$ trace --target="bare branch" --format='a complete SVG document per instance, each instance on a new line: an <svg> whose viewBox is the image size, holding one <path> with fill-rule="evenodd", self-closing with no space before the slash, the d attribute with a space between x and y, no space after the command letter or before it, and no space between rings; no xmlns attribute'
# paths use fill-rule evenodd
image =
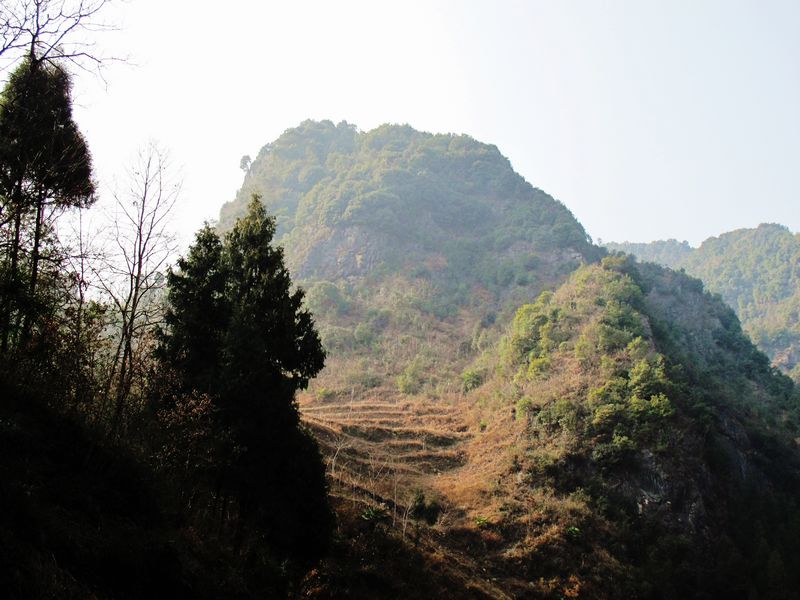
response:
<svg viewBox="0 0 800 600"><path fill-rule="evenodd" d="M127 398L140 367L140 341L149 337L162 319L162 313L159 294L165 283L164 271L176 248L174 238L169 229L170 216L178 197L180 185L171 182L167 153L152 143L139 153L136 163L127 173L128 183L126 192L114 194L115 203L108 247L113 249L102 269L97 274L100 285L116 308L118 327L118 339L105 391L106 398L113 401L112 435L118 433Z"/></svg>
<svg viewBox="0 0 800 600"><path fill-rule="evenodd" d="M95 41L90 41L92 34L116 30L114 26L100 19L100 12L114 0L4 0L0 8L0 58L4 64L0 65L0 70L13 66L16 62L25 57L38 61L69 63L82 70L95 71L102 77L102 67L106 64L124 59L104 55L98 51Z"/></svg>

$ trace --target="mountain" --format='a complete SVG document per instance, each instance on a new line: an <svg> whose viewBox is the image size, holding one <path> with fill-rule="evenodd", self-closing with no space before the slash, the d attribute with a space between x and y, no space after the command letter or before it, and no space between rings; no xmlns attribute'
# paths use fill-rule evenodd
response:
<svg viewBox="0 0 800 600"><path fill-rule="evenodd" d="M331 501L339 518L333 553L303 582L301 593L310 598L622 598L792 598L799 587L800 460L797 445L800 411L797 390L745 336L735 313L688 274L614 255L594 245L567 208L517 175L496 148L465 136L424 134L406 126L386 125L365 133L350 125L307 121L264 148L249 166L237 198L223 207L218 227L225 230L255 192L277 218L279 243L321 330L328 355L326 369L297 400L304 420L325 453ZM664 256L694 254L689 245L668 242L658 251Z"/></svg>
<svg viewBox="0 0 800 600"><path fill-rule="evenodd" d="M608 242L603 245L608 249L615 252L623 252L636 256L640 261L656 263L674 269L681 269L688 258L694 251L687 241L679 242L673 239L643 243L620 243Z"/></svg>
<svg viewBox="0 0 800 600"><path fill-rule="evenodd" d="M390 271L411 271L410 276L434 278L440 286L474 284L495 290L521 281L534 268L527 260L532 254L544 261L566 251L575 260L598 256L582 227L563 205L523 180L494 146L481 143L465 135L435 135L416 131L408 126L385 125L364 133L346 123L306 121L263 148L250 166L236 199L221 209L220 226L223 230L239 215L252 194L257 192L278 220L278 241L284 241L291 268L301 280L350 278Z"/></svg>
<svg viewBox="0 0 800 600"><path fill-rule="evenodd" d="M485 425L485 433L473 440L471 468L486 478L471 484L487 495L483 513L503 541L486 557L489 563L538 583L541 598L572 590L582 597L693 598L795 597L800 554L792 540L799 532L800 462L795 439L800 415L797 391L788 377L774 373L766 357L745 337L732 310L702 290L701 282L681 273L615 256L579 269L554 293L546 292L519 310L499 344L480 358L472 368L487 374L486 381L469 394Z"/></svg>
<svg viewBox="0 0 800 600"><path fill-rule="evenodd" d="M258 194L278 223L277 243L283 245L292 275L307 291L307 302L315 315L329 353L329 364L318 385L334 390L397 385L407 391L448 385L460 373L459 352L464 355L483 329L490 328L498 312L511 311L526 298L558 284L580 264L597 260L603 251L592 245L585 231L565 206L523 180L495 147L462 135L437 135L416 131L409 126L385 125L363 133L350 124L306 121L264 147L250 165L236 199L222 207L218 227L224 231L243 210L253 193Z"/></svg>
<svg viewBox="0 0 800 600"><path fill-rule="evenodd" d="M701 279L711 292L717 293L736 311L746 332L779 368L800 380L800 236L777 224L763 224L754 229L741 229L707 239L696 249L674 240L653 242L649 244L605 244L608 249L632 254L641 260L650 261L674 268L683 268L688 273Z"/></svg>

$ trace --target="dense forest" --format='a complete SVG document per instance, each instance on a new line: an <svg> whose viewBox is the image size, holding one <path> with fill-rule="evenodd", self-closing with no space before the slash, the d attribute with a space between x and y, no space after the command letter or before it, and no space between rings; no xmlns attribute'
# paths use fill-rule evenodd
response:
<svg viewBox="0 0 800 600"><path fill-rule="evenodd" d="M648 244L608 243L607 248L632 254L641 260L654 262L676 269L683 269L688 273L701 279L710 291L719 294L725 302L735 310L749 336L770 358L773 363L796 380L800 380L800 235L791 233L786 227L775 224L763 224L753 229L741 229L707 239L696 249L674 240L654 242Z"/></svg>
<svg viewBox="0 0 800 600"><path fill-rule="evenodd" d="M245 175L240 191L176 258L168 218L178 198L164 153L154 144L143 149L101 230L86 226L101 199L90 146L74 119L72 83L82 55L69 45L69 34L105 3L21 2L19 14L0 6L1 51L9 60L0 102L0 587L3 598L548 598L796 598L800 587L800 391L754 344L791 369L796 321L797 237L778 225L727 234L695 250L671 240L651 247L652 257L686 273L596 246L566 206L521 178L497 148L464 135L426 133L391 123L366 132L347 122L305 121L241 162Z"/></svg>

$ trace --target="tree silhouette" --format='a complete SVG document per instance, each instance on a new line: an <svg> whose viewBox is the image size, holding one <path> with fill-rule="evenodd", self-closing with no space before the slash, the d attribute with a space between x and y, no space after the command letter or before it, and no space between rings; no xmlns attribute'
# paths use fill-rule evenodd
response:
<svg viewBox="0 0 800 600"><path fill-rule="evenodd" d="M6 352L10 344L28 337L36 314L43 310L42 298L37 297L42 259L47 258L44 251L55 220L60 213L69 208L84 208L94 201L91 158L87 145L72 117L70 78L64 69L54 63L29 58L22 62L12 74L0 100L0 222L6 242L2 266L2 352Z"/></svg>
<svg viewBox="0 0 800 600"><path fill-rule="evenodd" d="M203 393L212 398L216 428L224 433L229 446L220 450L221 460L213 484L213 501L221 510L230 512L231 501L238 516L233 526L236 545L246 551L248 540L245 530L256 530L278 554L302 560L318 557L330 531L331 515L326 503L324 469L316 443L301 427L293 395L323 368L325 355L311 316L302 306L303 291L291 289L291 279L284 264L282 249L272 246L276 222L267 214L257 197L252 198L248 212L222 240L207 226L199 232L188 254L168 276L168 307L159 355L163 365L175 370L182 394Z"/></svg>

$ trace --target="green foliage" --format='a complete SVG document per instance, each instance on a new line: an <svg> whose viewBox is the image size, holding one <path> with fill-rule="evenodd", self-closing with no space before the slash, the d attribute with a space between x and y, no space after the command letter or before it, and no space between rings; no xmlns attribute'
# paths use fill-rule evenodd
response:
<svg viewBox="0 0 800 600"><path fill-rule="evenodd" d="M548 405L540 410L536 416L536 422L550 431L560 429L575 433L578 432L582 425L583 417L581 407L575 402L570 399L562 398Z"/></svg>
<svg viewBox="0 0 800 600"><path fill-rule="evenodd" d="M315 283L310 287L306 296L306 302L310 311L316 315L329 315L335 317L339 317L348 313L351 307L351 302L339 287L328 281L320 281Z"/></svg>
<svg viewBox="0 0 800 600"><path fill-rule="evenodd" d="M230 228L236 216L243 214L251 193L259 193L268 209L277 216L277 241L289 249L289 263L305 280L323 281L341 277L401 271L431 281L437 293L418 299L420 309L441 318L453 316L456 307L469 301L471 286L478 285L499 294L517 285L533 285L548 274L551 262L539 259L556 249L571 248L588 261L599 255L567 208L520 178L496 148L464 136L427 134L405 126L385 125L363 134L350 124L306 121L264 148L250 166L236 200L224 206L219 217L222 230ZM311 286L308 302L320 300ZM434 268L427 260L435 256L438 262Z"/></svg>
<svg viewBox="0 0 800 600"><path fill-rule="evenodd" d="M464 392L468 392L480 386L483 382L486 374L480 369L467 369L462 374L462 389Z"/></svg>
<svg viewBox="0 0 800 600"><path fill-rule="evenodd" d="M528 380L535 379L542 379L548 372L552 363L552 358L548 355L543 357L535 358L531 358L527 369L526 376Z"/></svg>
<svg viewBox="0 0 800 600"><path fill-rule="evenodd" d="M618 434L614 434L610 442L600 443L595 446L592 451L592 459L603 469L612 469L630 465L634 458L637 450L637 445L627 436Z"/></svg>
<svg viewBox="0 0 800 600"><path fill-rule="evenodd" d="M425 362L422 357L417 356L406 365L402 372L397 378L396 382L399 391L405 394L415 394L420 392L424 383L425 371Z"/></svg>
<svg viewBox="0 0 800 600"><path fill-rule="evenodd" d="M55 63L40 61L32 57L21 62L11 74L0 98L0 234L4 242L0 254L0 355L34 346L52 352L54 327L71 283L59 269L66 259L65 252L57 240L56 217L68 208L87 208L94 200L91 157L84 139L72 117L71 82L67 72Z"/></svg>
<svg viewBox="0 0 800 600"><path fill-rule="evenodd" d="M370 505L365 508L361 513L361 517L363 520L373 524L384 522L390 518L386 507L382 505L378 506Z"/></svg>
<svg viewBox="0 0 800 600"><path fill-rule="evenodd" d="M376 388L381 385L383 379L377 374L370 371L365 367L360 367L355 371L347 376L346 380L349 385L356 385L366 389Z"/></svg>
<svg viewBox="0 0 800 600"><path fill-rule="evenodd" d="M517 379L526 380L538 379L547 375L552 362L551 353L570 338L570 320L561 308L548 306L552 299L552 292L543 292L534 304L523 305L517 312L512 323L510 335L504 341L501 352L501 364L512 368L522 363L517 375Z"/></svg>
<svg viewBox="0 0 800 600"><path fill-rule="evenodd" d="M336 395L335 391L325 387L318 387L315 392L315 397L321 401L325 401L332 400Z"/></svg>
<svg viewBox="0 0 800 600"><path fill-rule="evenodd" d="M515 406L515 418L519 419L523 418L527 418L533 409L534 405L533 399L528 396L524 396L518 400Z"/></svg>
<svg viewBox="0 0 800 600"><path fill-rule="evenodd" d="M372 345L376 338L376 333L372 326L368 323L359 323L356 327L353 333L353 336L357 344L368 347Z"/></svg>
<svg viewBox="0 0 800 600"><path fill-rule="evenodd" d="M488 526L490 524L489 519L483 516L477 516L474 520L475 525L480 528L484 528Z"/></svg>
<svg viewBox="0 0 800 600"><path fill-rule="evenodd" d="M95 189L91 177L91 157L84 139L72 118L71 93L71 81L66 71L56 63L27 59L21 63L11 75L2 95L0 107L0 182L3 197L7 202L31 204L39 194L50 204L62 206L87 206L91 201ZM23 190L14 191L21 186Z"/></svg>
<svg viewBox="0 0 800 600"><path fill-rule="evenodd" d="M610 242L603 245L612 252L621 252L633 255L642 261L652 262L676 269L680 269L686 260L694 250L687 241L679 242L674 239L644 243L616 243Z"/></svg>
<svg viewBox="0 0 800 600"><path fill-rule="evenodd" d="M758 228L736 230L705 240L699 248L693 249L685 243L679 244L673 240L646 244L607 244L610 248L631 253L642 259L675 268L680 268L703 281L709 290L720 295L725 302L735 310L745 330L759 347L786 373L796 373L800 358L800 272L795 268L800 260L800 238L785 227L773 224L762 224Z"/></svg>

